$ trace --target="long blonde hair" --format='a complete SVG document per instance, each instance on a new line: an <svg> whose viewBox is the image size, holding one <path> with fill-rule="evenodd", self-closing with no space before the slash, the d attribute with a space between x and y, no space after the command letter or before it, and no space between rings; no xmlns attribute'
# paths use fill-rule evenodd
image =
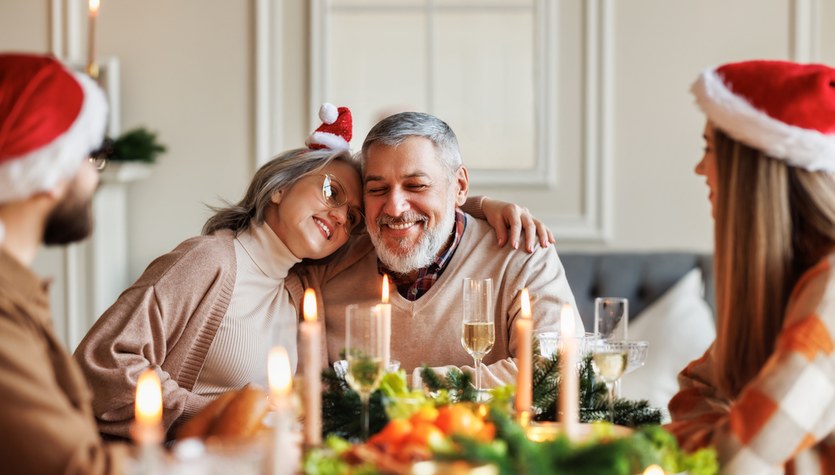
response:
<svg viewBox="0 0 835 475"><path fill-rule="evenodd" d="M789 296L800 275L835 247L835 176L820 172L811 172L787 165L782 161L766 156L760 151L733 140L718 129L714 129L718 186L715 213L715 258L717 327L716 351L718 387L731 397L736 397L744 386L758 373L773 350L782 325Z"/></svg>

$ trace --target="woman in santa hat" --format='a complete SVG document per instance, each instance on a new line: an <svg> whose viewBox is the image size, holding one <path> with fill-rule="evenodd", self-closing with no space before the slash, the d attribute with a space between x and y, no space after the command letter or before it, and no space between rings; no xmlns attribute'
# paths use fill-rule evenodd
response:
<svg viewBox="0 0 835 475"><path fill-rule="evenodd" d="M723 473L835 473L835 69L822 65L806 65L776 61L753 61L729 64L705 71L691 88L708 121L704 130L705 152L695 171L706 179L715 223L714 239L717 324L717 339L704 355L683 370L679 377L681 389L669 404L672 421L669 427L686 450L712 445L717 449Z"/></svg>

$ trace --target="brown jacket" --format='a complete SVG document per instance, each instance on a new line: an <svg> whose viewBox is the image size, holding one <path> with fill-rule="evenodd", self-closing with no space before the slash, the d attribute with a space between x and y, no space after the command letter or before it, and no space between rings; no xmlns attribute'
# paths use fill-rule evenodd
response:
<svg viewBox="0 0 835 475"><path fill-rule="evenodd" d="M4 473L27 474L91 474L122 473L121 463L126 455L125 446L104 444L99 435L91 409L91 396L82 373L54 334L46 291L42 282L32 272L0 249L0 399L0 456Z"/></svg>

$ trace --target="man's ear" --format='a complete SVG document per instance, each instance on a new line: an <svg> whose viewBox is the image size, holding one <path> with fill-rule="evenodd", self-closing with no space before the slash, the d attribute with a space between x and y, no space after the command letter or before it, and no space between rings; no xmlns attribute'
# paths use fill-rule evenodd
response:
<svg viewBox="0 0 835 475"><path fill-rule="evenodd" d="M458 169L455 176L456 182L458 188L456 196L456 203L459 207L463 205L466 201L468 194L469 189L468 182L468 174L467 170L465 166L461 165Z"/></svg>

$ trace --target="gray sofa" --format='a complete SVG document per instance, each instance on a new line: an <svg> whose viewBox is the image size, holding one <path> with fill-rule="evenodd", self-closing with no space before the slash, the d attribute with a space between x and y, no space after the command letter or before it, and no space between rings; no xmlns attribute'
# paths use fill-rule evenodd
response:
<svg viewBox="0 0 835 475"><path fill-rule="evenodd" d="M714 304L713 270L711 255L691 252L606 252L602 253L559 251L559 253L586 329L591 330L594 324L594 298L604 296L629 298L630 323L640 318L640 312L674 285L682 276L695 267L701 268L704 283L705 299L713 310Z"/></svg>

